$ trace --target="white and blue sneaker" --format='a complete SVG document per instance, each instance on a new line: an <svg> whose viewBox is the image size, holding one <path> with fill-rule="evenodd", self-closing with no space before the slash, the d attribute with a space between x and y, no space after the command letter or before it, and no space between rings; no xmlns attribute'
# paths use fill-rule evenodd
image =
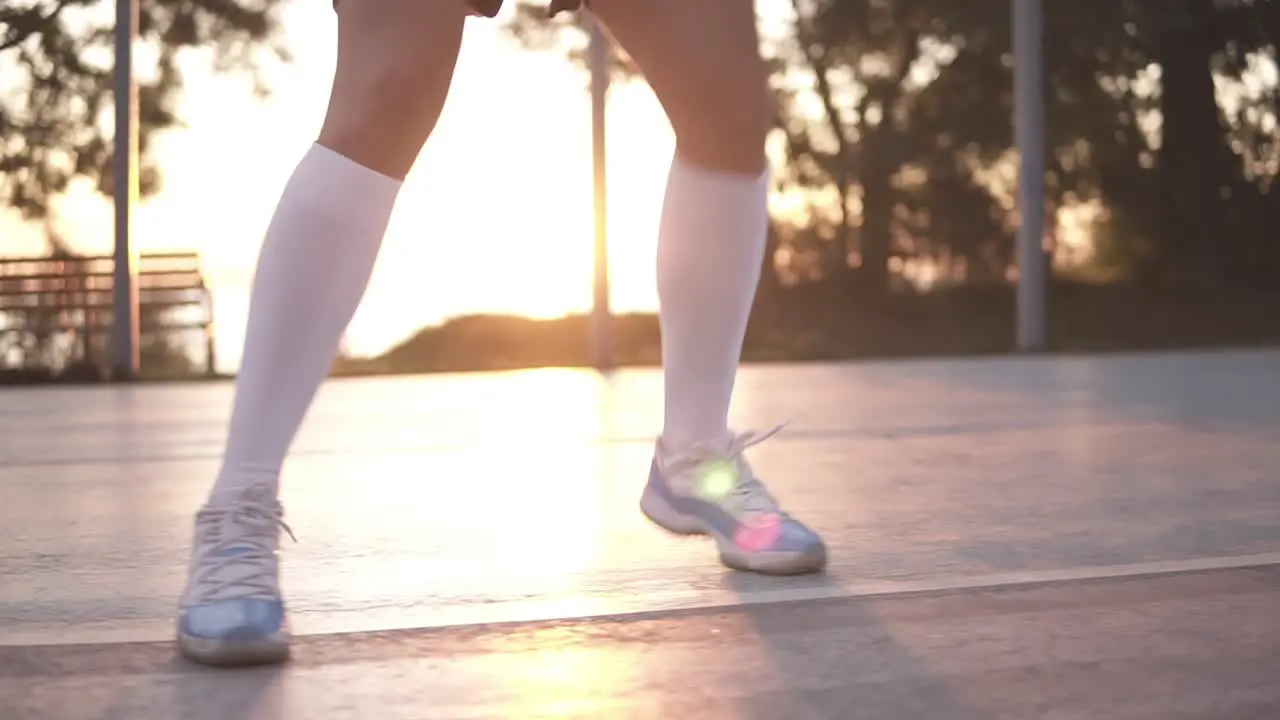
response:
<svg viewBox="0 0 1280 720"><path fill-rule="evenodd" d="M289 630L279 586L278 543L281 528L293 535L282 521L283 511L271 488L255 487L234 498L208 503L197 513L188 583L181 602L177 633L180 654L195 662L210 665L250 665L282 662L289 657Z"/></svg>
<svg viewBox="0 0 1280 720"><path fill-rule="evenodd" d="M742 455L746 449L769 438L782 428L776 428L768 433L735 435L723 448L700 447L688 452L671 455L658 443L649 478L640 502L642 512L657 525L673 533L710 535L717 543L721 561L730 568L769 575L789 575L819 572L825 568L827 556L825 545L817 534L782 511Z"/></svg>

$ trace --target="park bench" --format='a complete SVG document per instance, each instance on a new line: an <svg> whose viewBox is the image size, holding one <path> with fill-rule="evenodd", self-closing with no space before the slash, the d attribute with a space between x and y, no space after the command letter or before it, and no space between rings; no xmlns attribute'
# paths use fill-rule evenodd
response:
<svg viewBox="0 0 1280 720"><path fill-rule="evenodd" d="M10 373L76 374L104 372L111 334L114 260L109 256L63 256L0 258L0 368ZM160 342L173 345L174 351L186 355L189 349L198 348L208 375L215 372L214 316L211 297L196 253L152 253L140 255L138 270L139 320L142 339L145 374L149 348Z"/></svg>

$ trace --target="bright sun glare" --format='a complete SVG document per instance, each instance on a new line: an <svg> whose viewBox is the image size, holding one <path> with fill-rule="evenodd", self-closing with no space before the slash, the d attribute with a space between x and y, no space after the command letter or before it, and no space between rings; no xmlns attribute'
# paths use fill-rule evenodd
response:
<svg viewBox="0 0 1280 720"><path fill-rule="evenodd" d="M590 304L592 269L591 125L586 79L557 57L520 51L492 21L472 21L445 114L402 191L370 290L348 333L346 349L362 356L380 352L426 325L471 312L511 313L542 318L585 310ZM285 11L285 29L296 62L268 72L273 94L265 103L253 99L243 79L207 76L200 58L191 58L183 115L189 127L162 137L156 146L166 179L162 192L139 207L134 238L139 250L198 250L214 291L221 370L239 366L253 262L279 192L319 128L334 63L335 18L310 2L293 4ZM674 142L668 124L646 85L615 86L608 112L612 299L617 310L652 310L656 305L653 256L664 179ZM111 205L82 187L59 204L59 229L79 250L107 252L111 246ZM31 251L39 250L39 227L19 233Z"/></svg>

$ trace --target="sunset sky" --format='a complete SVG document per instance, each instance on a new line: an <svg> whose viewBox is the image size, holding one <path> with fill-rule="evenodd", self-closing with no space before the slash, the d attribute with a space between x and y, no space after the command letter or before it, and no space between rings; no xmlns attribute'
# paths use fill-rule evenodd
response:
<svg viewBox="0 0 1280 720"><path fill-rule="evenodd" d="M547 318L587 309L591 299L592 257L591 126L586 77L557 54L524 51L491 20L470 20L452 92L437 130L403 188L369 293L347 335L346 349L360 356L377 354L422 328L459 315L491 311ZM288 175L318 134L335 62L336 19L327 0L289 0L283 15L284 36L295 62L264 69L272 94L266 101L254 98L248 78L210 75L208 57L193 51L185 58L187 87L180 110L187 127L160 135L156 147L164 178L163 191L140 205L134 239L140 250L195 250L202 256L206 275L214 290L220 370L234 371L241 357L251 275L264 230ZM637 82L614 86L609 107L610 257L615 310L655 310L654 251L664 182L674 143L668 122L646 84ZM85 252L109 252L112 242L111 202L81 184L57 203L58 229L72 245ZM0 247L7 255L43 252L42 227L24 225L0 208ZM1260 58L1243 85L1220 84L1219 97L1230 111L1241 97L1268 91L1278 81L1275 64ZM781 0L755 0L764 36L775 36L791 23L790 6ZM1061 219L1058 238L1071 247L1088 245L1086 225L1097 209L1088 207ZM774 197L774 213L787 213L797 199ZM111 4L105 0L96 9L109 14Z"/></svg>
<svg viewBox="0 0 1280 720"><path fill-rule="evenodd" d="M470 21L452 93L439 126L402 191L370 292L348 334L348 349L358 354L376 354L420 328L452 316L481 311L513 312L545 318L588 308L591 294L592 227L590 106L584 78L559 57L522 51L491 21ZM321 0L292 2L283 15L287 39L296 61L267 73L274 94L264 102L254 99L245 78L211 77L198 57L192 57L182 114L189 127L165 134L158 144L166 187L140 207L134 236L140 250L198 250L215 291L220 359L224 371L238 367L252 266L272 210L287 176L318 132L334 66L336 19ZM653 259L663 183L674 142L668 123L646 85L615 86L609 109L611 232L614 305L621 310L652 310L656 305ZM60 204L60 230L81 250L107 252L111 247L111 204L78 187ZM11 216L0 219L6 252L40 251L40 227L20 227Z"/></svg>

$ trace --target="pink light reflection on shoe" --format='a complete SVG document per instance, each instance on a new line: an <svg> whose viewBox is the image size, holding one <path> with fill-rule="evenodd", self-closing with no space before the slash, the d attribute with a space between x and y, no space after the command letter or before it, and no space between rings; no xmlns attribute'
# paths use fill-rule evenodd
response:
<svg viewBox="0 0 1280 720"><path fill-rule="evenodd" d="M776 543L781 533L781 519L777 513L765 513L745 518L734 535L734 543L740 549L747 552L757 552L768 549Z"/></svg>

